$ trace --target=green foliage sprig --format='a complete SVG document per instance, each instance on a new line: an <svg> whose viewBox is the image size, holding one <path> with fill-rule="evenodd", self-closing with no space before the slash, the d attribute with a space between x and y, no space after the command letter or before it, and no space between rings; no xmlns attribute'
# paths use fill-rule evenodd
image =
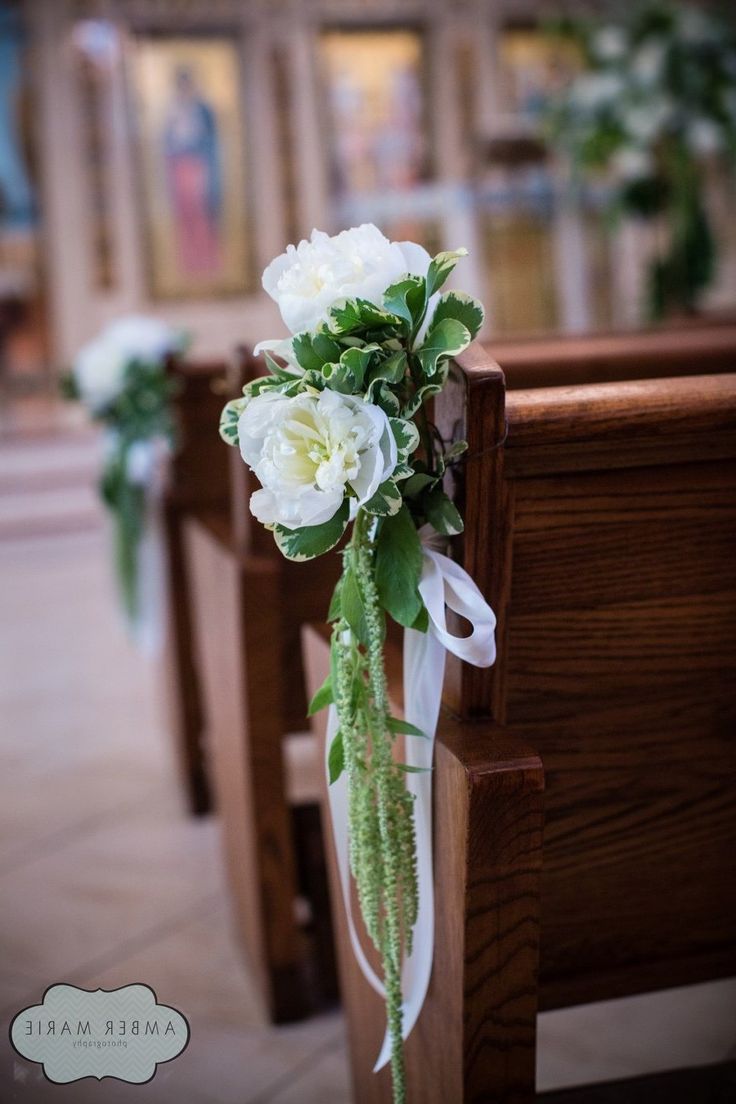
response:
<svg viewBox="0 0 736 1104"><path fill-rule="evenodd" d="M146 488L138 479L131 477L131 452L137 444L159 438L173 446L175 434L170 402L178 385L167 373L161 361L131 360L126 366L120 391L109 401L91 412L93 419L103 424L108 430L105 455L99 482L100 495L113 520L114 530L113 541L115 566L123 607L129 619L134 621L139 611L138 551L145 527ZM64 397L73 401L82 398L74 374L70 373L61 380L61 389Z"/></svg>

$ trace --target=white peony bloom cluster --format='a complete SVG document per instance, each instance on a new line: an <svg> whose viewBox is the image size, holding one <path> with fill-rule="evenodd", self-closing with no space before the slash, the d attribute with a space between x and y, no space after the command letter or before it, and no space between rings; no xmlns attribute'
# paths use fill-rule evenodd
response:
<svg viewBox="0 0 736 1104"><path fill-rule="evenodd" d="M422 247L412 242L392 243L372 224L364 224L331 237L323 231L313 230L310 240L302 240L297 246L289 245L286 251L269 264L263 274L263 287L277 304L285 324L292 334L312 330L328 319L330 307L347 298L361 298L381 306L384 290L408 273L425 277L430 261L429 253Z"/></svg>
<svg viewBox="0 0 736 1104"><path fill-rule="evenodd" d="M250 400L239 418L238 433L241 454L263 486L251 496L250 509L254 516L265 525L280 525L288 529L319 525L329 520L340 508L346 495L351 491L351 516L374 495L378 488L394 471L397 461L397 448L388 418L381 409L354 396L310 388L294 397L286 397L274 391L265 391Z"/></svg>
<svg viewBox="0 0 736 1104"><path fill-rule="evenodd" d="M157 362L183 346L183 336L162 321L144 316L128 316L113 322L97 337L81 349L74 364L73 373L81 398L93 412L99 411L117 398L124 385L126 368L133 361Z"/></svg>

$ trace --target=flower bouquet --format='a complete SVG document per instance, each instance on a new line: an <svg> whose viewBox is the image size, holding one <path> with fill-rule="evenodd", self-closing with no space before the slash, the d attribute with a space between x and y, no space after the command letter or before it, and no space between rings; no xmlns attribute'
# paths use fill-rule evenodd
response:
<svg viewBox="0 0 736 1104"><path fill-rule="evenodd" d="M571 158L573 165L583 170L608 169L612 183L611 209L649 220L658 220L666 232L666 243L650 269L649 312L656 319L669 310L693 311L699 296L712 280L715 267L716 245L704 199L704 164L718 155L732 165L736 154L736 35L731 24L712 13L696 8L653 0L641 6L631 5L621 23L568 20L556 29L578 44L586 68L549 107L549 132L554 143Z"/></svg>
<svg viewBox="0 0 736 1104"><path fill-rule="evenodd" d="M115 562L123 608L131 626L139 637L145 614L143 592L145 585L142 568L148 501L160 478L161 460L173 441L173 426L169 403L175 385L165 371L166 357L185 348L185 337L162 322L149 318L132 316L116 321L80 350L71 372L62 383L65 397L81 400L93 419L106 426L104 463L100 481L100 494L113 519Z"/></svg>
<svg viewBox="0 0 736 1104"><path fill-rule="evenodd" d="M330 675L310 704L310 713L329 705L327 762L334 833L346 907L350 910L350 872L354 880L365 928L381 957L383 978L377 978L366 961L349 915L353 946L368 980L386 999L388 1028L378 1067L390 1058L395 1101L406 1099L402 1041L415 1021L428 983L432 955L431 796L429 772L447 647L482 666L494 662L493 615L464 570L428 546L429 537L448 538L463 531L462 518L443 488L444 473L466 450L464 441L447 446L432 421L426 404L445 387L452 359L467 347L483 325L483 307L466 293L441 289L465 250L441 253L432 259L418 244L389 242L374 225L364 225L330 237L318 231L270 263L262 279L293 336L259 344L271 373L247 384L242 396L224 407L220 430L225 441L236 446L262 485L249 500L252 514L272 531L278 548L289 560L307 560L333 550L351 530L341 549L343 569L327 616L332 625ZM405 628L405 719L393 715L388 698L383 648L387 616ZM446 603L474 624L470 638L452 638L444 621ZM394 755L399 735L404 737L403 762Z"/></svg>

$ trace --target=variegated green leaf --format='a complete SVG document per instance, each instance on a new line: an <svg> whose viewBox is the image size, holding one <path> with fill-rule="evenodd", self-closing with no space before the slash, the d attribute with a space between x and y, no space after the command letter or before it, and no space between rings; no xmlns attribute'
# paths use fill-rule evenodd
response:
<svg viewBox="0 0 736 1104"><path fill-rule="evenodd" d="M404 377L407 367L407 359L405 351L401 350L393 353L373 366L366 377L367 389L365 396L366 401L371 402L375 391L380 383L399 384Z"/></svg>
<svg viewBox="0 0 736 1104"><path fill-rule="evenodd" d="M430 264L427 275L427 293L430 298L445 282L456 265L458 260L467 256L467 249L463 248L457 250L441 252L434 257Z"/></svg>
<svg viewBox="0 0 736 1104"><path fill-rule="evenodd" d="M391 478L396 482L397 482L409 479L414 473L414 469L408 464L403 462L399 462L394 469Z"/></svg>
<svg viewBox="0 0 736 1104"><path fill-rule="evenodd" d="M384 293L383 300L386 310L402 319L408 332L418 326L422 319L426 310L427 296L426 280L422 277L410 275L400 281L388 287Z"/></svg>
<svg viewBox="0 0 736 1104"><path fill-rule="evenodd" d="M247 402L247 397L230 400L224 407L220 418L219 431L221 437L227 444L237 446L238 444L238 422L241 414Z"/></svg>
<svg viewBox="0 0 736 1104"><path fill-rule="evenodd" d="M400 412L400 404L398 399L390 389L382 383L379 383L375 389L373 402L377 405L390 417L398 416Z"/></svg>
<svg viewBox="0 0 736 1104"><path fill-rule="evenodd" d="M296 561L304 561L312 559L330 550L339 542L347 526L349 515L349 502L346 498L341 507L332 518L320 525L290 530L277 524L274 528L274 537L277 545L284 556L288 559Z"/></svg>
<svg viewBox="0 0 736 1104"><path fill-rule="evenodd" d="M404 408L402 412L405 418L412 418L420 408L424 402L434 395L440 393L443 385L438 383L434 384L427 384L419 388Z"/></svg>
<svg viewBox="0 0 736 1104"><path fill-rule="evenodd" d="M444 319L453 319L465 325L473 340L482 327L484 319L484 310L479 301L464 292L448 291L441 295L434 312L431 324L432 329Z"/></svg>
<svg viewBox="0 0 736 1104"><path fill-rule="evenodd" d="M390 417L389 420L392 432L396 441L398 457L401 461L406 460L416 449L419 443L419 433L417 427L413 422L399 418L394 417Z"/></svg>
<svg viewBox="0 0 736 1104"><path fill-rule="evenodd" d="M333 306L330 311L330 316L327 326L330 333L337 336L347 335L359 330L380 329L387 328L394 331L401 326L401 319L378 307L366 300L360 299L348 300Z"/></svg>
<svg viewBox="0 0 736 1104"><path fill-rule="evenodd" d="M401 508L402 500L402 495L392 478L381 484L376 492L362 507L366 512L376 516L392 516Z"/></svg>
<svg viewBox="0 0 736 1104"><path fill-rule="evenodd" d="M423 496L422 504L428 520L433 527L442 535L453 536L462 532L464 528L463 520L456 507L439 485Z"/></svg>
<svg viewBox="0 0 736 1104"><path fill-rule="evenodd" d="M422 346L416 353L426 377L430 378L436 375L440 361L459 354L470 344L471 338L470 332L464 324L451 318L444 318L431 328Z"/></svg>

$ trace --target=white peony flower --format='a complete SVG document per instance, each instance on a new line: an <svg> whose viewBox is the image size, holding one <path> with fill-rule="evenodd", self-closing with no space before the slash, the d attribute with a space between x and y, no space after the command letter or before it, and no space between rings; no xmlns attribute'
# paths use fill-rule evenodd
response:
<svg viewBox="0 0 736 1104"><path fill-rule="evenodd" d="M124 386L126 368L133 360L158 361L182 346L183 336L161 321L141 316L131 316L114 321L96 338L83 347L78 354L72 371L82 399L92 411L99 411L117 398Z"/></svg>
<svg viewBox="0 0 736 1104"><path fill-rule="evenodd" d="M329 309L338 302L347 298L363 298L380 306L385 289L406 274L426 275L430 260L429 254L419 245L410 242L392 243L372 224L364 224L331 237L322 231L313 230L310 241L302 240L298 246L289 245L286 251L269 264L262 276L263 287L277 304L287 328L294 334L314 329L320 322L327 320Z"/></svg>
<svg viewBox="0 0 736 1104"><path fill-rule="evenodd" d="M390 477L397 463L396 445L387 416L378 406L366 403L359 398L327 390L320 392L311 388L291 399L273 391L264 391L249 401L237 424L241 454L263 486L251 496L250 509L254 516L265 525L279 524L289 529L318 525L327 521L339 510L347 493L352 490L351 517L374 495L380 484Z"/></svg>

